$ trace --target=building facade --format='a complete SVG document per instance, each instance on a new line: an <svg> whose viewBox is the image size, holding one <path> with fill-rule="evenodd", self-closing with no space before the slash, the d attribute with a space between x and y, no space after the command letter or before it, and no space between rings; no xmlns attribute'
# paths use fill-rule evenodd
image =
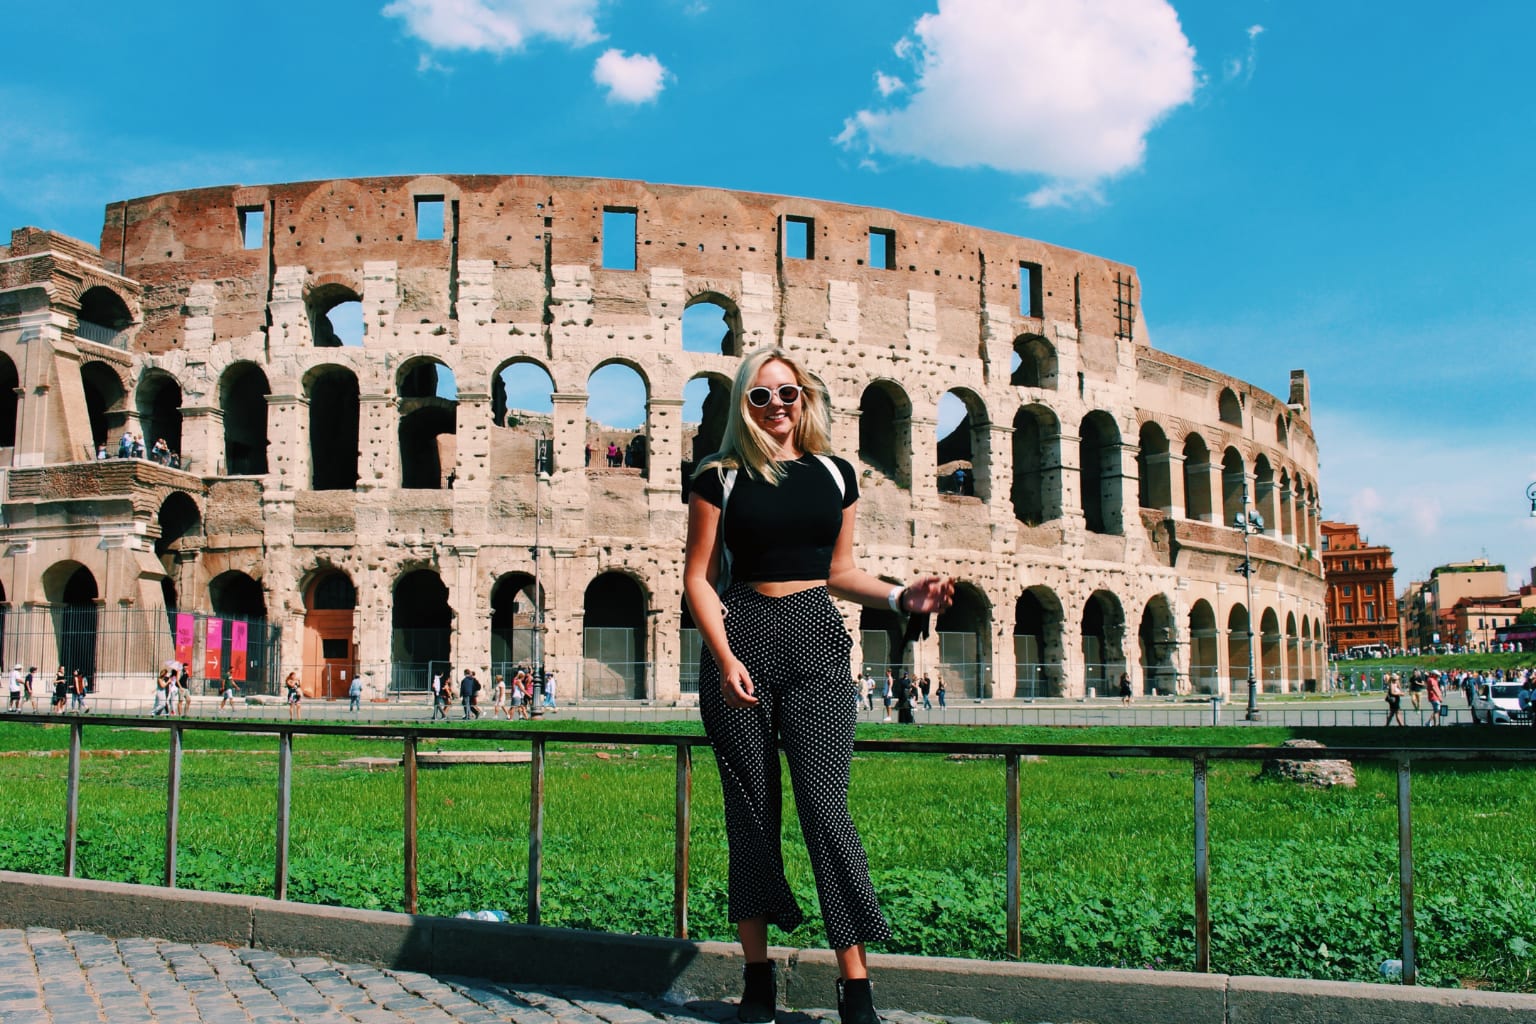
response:
<svg viewBox="0 0 1536 1024"><path fill-rule="evenodd" d="M1372 544L1362 538L1358 525L1324 520L1320 525L1327 592L1327 631L1329 651L1336 655L1347 653L1350 647L1379 644L1395 650L1402 644L1394 579L1395 575L1391 548Z"/></svg>
<svg viewBox="0 0 1536 1024"><path fill-rule="evenodd" d="M1266 690L1290 690L1322 675L1325 600L1308 380L1295 370L1284 398L1150 347L1132 267L1032 240L866 208L785 197L602 179L432 176L210 188L111 203L98 248L40 229L17 229L0 262L0 376L0 444L4 444L6 658L90 660L100 689L142 690L167 632L203 673L230 668L237 624L273 623L266 672L298 670L311 696L335 696L359 673L371 695L418 689L447 665L499 672L512 661L539 660L560 673L563 693L590 699L675 699L689 691L699 647L682 602L686 474L717 443L731 376L744 351L781 344L815 371L830 392L835 446L860 472L859 560L892 581L931 571L958 577L957 603L908 657L918 669L943 672L954 697L1080 696L1129 670L1139 692L1227 692L1253 659ZM610 466L589 413L589 381L607 367L624 366L644 388L644 420L630 440L641 456ZM845 608L858 666L884 664L901 626L889 612ZM114 458L123 433L165 443L175 459ZM684 320L701 305L724 327L707 347L688 342ZM1244 534L1230 525L1247 504L1266 524L1248 543L1255 571L1243 579ZM965 409L960 425L938 437L938 409L946 394ZM363 322L361 343L348 343L337 323L348 308ZM697 422L684 422L688 395L702 395ZM542 382L542 402L525 399L528 374Z"/></svg>

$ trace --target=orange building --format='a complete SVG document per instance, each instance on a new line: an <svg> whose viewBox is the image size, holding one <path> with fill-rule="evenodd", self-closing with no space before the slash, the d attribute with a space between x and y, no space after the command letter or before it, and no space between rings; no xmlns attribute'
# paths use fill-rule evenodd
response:
<svg viewBox="0 0 1536 1024"><path fill-rule="evenodd" d="M1355 646L1367 644L1382 644L1394 649L1400 646L1392 551L1389 547L1373 545L1362 539L1358 525L1324 520L1320 525L1325 579L1327 586L1328 645L1331 653L1340 654Z"/></svg>

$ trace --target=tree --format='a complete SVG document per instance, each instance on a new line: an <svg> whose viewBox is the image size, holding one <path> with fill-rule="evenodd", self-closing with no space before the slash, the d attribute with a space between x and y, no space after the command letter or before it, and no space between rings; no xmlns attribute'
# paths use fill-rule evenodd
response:
<svg viewBox="0 0 1536 1024"><path fill-rule="evenodd" d="M1536 625L1536 608L1526 608L1520 612L1515 621L1516 625Z"/></svg>

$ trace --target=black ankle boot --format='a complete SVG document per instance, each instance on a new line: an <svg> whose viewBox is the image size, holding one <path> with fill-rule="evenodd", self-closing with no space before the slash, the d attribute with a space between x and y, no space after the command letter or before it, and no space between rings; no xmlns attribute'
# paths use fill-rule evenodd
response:
<svg viewBox="0 0 1536 1024"><path fill-rule="evenodd" d="M882 1024L873 1005L871 984L868 978L861 979L838 979L837 984L838 1008L841 1024Z"/></svg>
<svg viewBox="0 0 1536 1024"><path fill-rule="evenodd" d="M744 991L738 1007L737 1020L743 1024L769 1024L775 1020L776 987L775 978L775 964L772 960L758 963L747 963L744 967Z"/></svg>

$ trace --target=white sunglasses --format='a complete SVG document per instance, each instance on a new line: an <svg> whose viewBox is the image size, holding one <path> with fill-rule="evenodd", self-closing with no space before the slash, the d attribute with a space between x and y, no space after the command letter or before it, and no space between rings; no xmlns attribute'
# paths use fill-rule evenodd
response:
<svg viewBox="0 0 1536 1024"><path fill-rule="evenodd" d="M792 384L785 384L773 389L765 386L759 386L751 388L746 391L746 399L753 408L763 408L769 405L770 401L776 396L781 404L786 406L793 405L799 398L802 393L803 389L800 385Z"/></svg>

